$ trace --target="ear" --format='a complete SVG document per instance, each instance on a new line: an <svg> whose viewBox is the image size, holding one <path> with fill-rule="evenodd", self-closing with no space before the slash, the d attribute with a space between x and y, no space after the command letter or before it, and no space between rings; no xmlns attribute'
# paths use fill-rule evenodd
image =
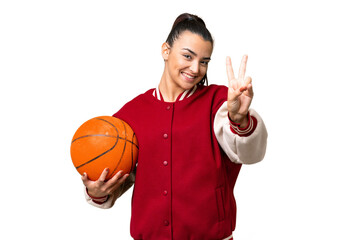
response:
<svg viewBox="0 0 360 240"><path fill-rule="evenodd" d="M162 56L164 60L167 60L170 52L170 47L168 43L166 42L162 44L162 48L161 50Z"/></svg>

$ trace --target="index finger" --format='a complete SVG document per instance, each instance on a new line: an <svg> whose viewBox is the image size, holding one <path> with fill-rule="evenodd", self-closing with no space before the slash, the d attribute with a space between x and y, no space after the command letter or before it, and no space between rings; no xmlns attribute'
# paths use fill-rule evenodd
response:
<svg viewBox="0 0 360 240"><path fill-rule="evenodd" d="M242 59L239 71L239 79L244 80L246 69L246 68L248 57L247 55L244 55Z"/></svg>
<svg viewBox="0 0 360 240"><path fill-rule="evenodd" d="M123 175L123 171L121 169L120 171L116 173L113 177L109 179L107 183L110 185L114 185Z"/></svg>
<svg viewBox="0 0 360 240"><path fill-rule="evenodd" d="M231 59L229 56L227 57L226 58L226 65L227 75L229 83L229 84L231 83L229 82L235 78L232 66Z"/></svg>
<svg viewBox="0 0 360 240"><path fill-rule="evenodd" d="M98 180L98 181L105 182L107 174L108 174L109 170L109 168L105 168L101 174Z"/></svg>

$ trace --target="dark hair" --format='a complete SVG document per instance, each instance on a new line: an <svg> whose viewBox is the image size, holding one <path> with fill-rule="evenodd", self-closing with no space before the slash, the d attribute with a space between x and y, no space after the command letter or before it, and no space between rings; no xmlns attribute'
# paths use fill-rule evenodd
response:
<svg viewBox="0 0 360 240"><path fill-rule="evenodd" d="M170 45L168 46L172 47L175 40L180 36L182 32L187 31L197 34L202 37L205 41L210 41L213 46L214 42L210 32L209 31L206 27L205 22L199 17L195 15L187 13L183 13L177 17L168 36L166 42ZM198 84L201 85L208 85L207 74L205 74L203 78Z"/></svg>

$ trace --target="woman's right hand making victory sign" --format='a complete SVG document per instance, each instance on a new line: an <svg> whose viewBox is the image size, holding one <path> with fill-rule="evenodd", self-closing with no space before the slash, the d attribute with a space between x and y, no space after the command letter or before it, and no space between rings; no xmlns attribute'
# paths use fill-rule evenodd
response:
<svg viewBox="0 0 360 240"><path fill-rule="evenodd" d="M244 55L242 59L239 71L239 75L238 78L235 78L230 57L226 57L226 66L228 81L228 93L227 106L229 114L230 119L234 122L240 124L240 127L245 127L248 122L247 116L251 102L253 97L252 80L249 76L245 77L246 67L248 56Z"/></svg>

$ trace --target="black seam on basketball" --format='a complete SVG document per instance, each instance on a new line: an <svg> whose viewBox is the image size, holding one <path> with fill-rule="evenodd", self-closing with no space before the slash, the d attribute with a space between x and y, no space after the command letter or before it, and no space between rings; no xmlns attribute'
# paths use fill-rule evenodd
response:
<svg viewBox="0 0 360 240"><path fill-rule="evenodd" d="M133 133L132 139L131 144L132 142L131 149L131 162L132 160L131 168L130 172L132 172L134 167L134 159L133 146L135 145L137 147L134 143L133 140L134 142L135 133Z"/></svg>
<svg viewBox="0 0 360 240"><path fill-rule="evenodd" d="M72 141L72 143L73 143L78 140L83 138L92 137L107 137L116 138L116 136L103 134L91 134L89 135L85 135L77 138Z"/></svg>
<svg viewBox="0 0 360 240"><path fill-rule="evenodd" d="M125 152L126 148L126 142L128 141L124 141L124 145L122 153L120 158L117 163L116 167L114 169L110 174L109 176L111 176L117 169L121 162ZM125 128L125 124L121 119L121 122L123 125L125 133L125 137L127 136L126 127ZM119 139L119 136L118 137Z"/></svg>
<svg viewBox="0 0 360 240"><path fill-rule="evenodd" d="M108 121L104 119L100 118L95 118L93 119L101 120L108 123L109 124L115 128L117 134L116 138L116 142L115 143L111 148L97 156L90 160L76 167L76 169L78 169L87 164L91 162L92 162L97 159L114 149L118 142L119 138L119 133L115 125L114 125Z"/></svg>
<svg viewBox="0 0 360 240"><path fill-rule="evenodd" d="M131 141L126 139L119 136L108 135L102 134L93 134L89 135L85 135L77 138L72 141L72 143L73 143L78 140L84 138L97 136L104 137L119 138L119 139L127 141L133 143L138 149L138 146L134 143Z"/></svg>
<svg viewBox="0 0 360 240"><path fill-rule="evenodd" d="M131 141L127 140L132 143L132 145L136 146L137 149L139 149L138 145L136 144L135 144L134 140L136 137L135 133L133 132L132 140Z"/></svg>

